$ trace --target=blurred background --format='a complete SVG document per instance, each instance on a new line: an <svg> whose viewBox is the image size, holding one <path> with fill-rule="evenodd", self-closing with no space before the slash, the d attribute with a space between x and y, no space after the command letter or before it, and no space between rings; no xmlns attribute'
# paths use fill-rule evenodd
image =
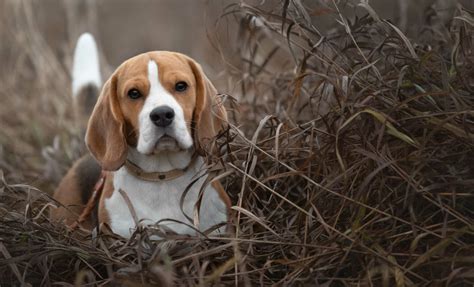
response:
<svg viewBox="0 0 474 287"><path fill-rule="evenodd" d="M474 0L178 0L0 0L0 285L47 286L69 282L113 285L115 279L142 282L123 286L142 286L144 280L162 287L173 281L192 286L222 285L237 286L473 286L474 150ZM85 31L94 34L99 46L103 81L124 60L148 50L170 50L182 52L196 59L225 98L232 126L219 140L230 149L222 170L231 171L221 181L236 207L235 237L209 240L171 237L164 245L150 241L145 228L131 242L105 236L94 238L93 243L76 241L63 227L50 224L47 215L49 196L75 160L85 153L84 141L74 122L71 94L71 75L72 55L77 38Z"/></svg>
<svg viewBox="0 0 474 287"><path fill-rule="evenodd" d="M80 34L87 31L95 36L100 49L103 78L105 80L115 67L128 58L148 50L172 50L188 54L201 64L220 92L230 94L243 103L252 103L252 95L244 99L240 80L246 76L241 67L250 63L242 60L245 53L245 46L241 41L244 18L235 11L236 7L250 4L262 7L266 10L279 9L284 1L188 0L137 0L97 0L75 1L45 0L0 0L0 167L8 178L48 187L55 184L73 160L83 152L82 139L75 137L71 108L70 70L75 42ZM421 29L428 29L420 23L430 23L428 19L437 13L437 19L449 19L459 1L451 0L399 0L395 1L373 0L369 2L380 16L391 20L408 34L418 35ZM313 23L322 33L342 27L334 24L338 16L335 4L349 19L367 12L358 5L359 1L298 1L292 2L309 7L308 11L312 11ZM294 63L278 59L290 59L288 49L284 47L277 52L268 68L292 69ZM270 51L265 46L272 47L278 39L272 38L267 46L263 35L259 44L259 54L251 60L263 62ZM474 9L472 0L461 1L466 8ZM259 114L250 116L251 121L258 121ZM431 25L440 25L439 21Z"/></svg>

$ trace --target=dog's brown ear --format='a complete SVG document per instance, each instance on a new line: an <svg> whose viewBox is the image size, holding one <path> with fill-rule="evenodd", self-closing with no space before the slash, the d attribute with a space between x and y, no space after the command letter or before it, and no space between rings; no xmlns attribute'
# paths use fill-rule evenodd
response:
<svg viewBox="0 0 474 287"><path fill-rule="evenodd" d="M193 116L193 122L194 128L193 135L194 143L196 150L199 154L204 155L215 151L213 140L221 130L225 128L227 124L227 113L223 104L218 98L216 89L205 75L200 65L190 58L188 60L196 80L196 104Z"/></svg>
<svg viewBox="0 0 474 287"><path fill-rule="evenodd" d="M120 168L125 162L127 154L127 143L124 134L124 122L122 113L119 104L117 94L117 76L114 74L105 84L100 95L89 120L86 135L86 145L92 154L104 170L114 171Z"/></svg>

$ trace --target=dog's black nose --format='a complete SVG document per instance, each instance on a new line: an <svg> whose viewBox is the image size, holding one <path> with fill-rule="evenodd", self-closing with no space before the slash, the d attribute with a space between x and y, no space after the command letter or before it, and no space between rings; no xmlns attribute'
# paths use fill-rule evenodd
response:
<svg viewBox="0 0 474 287"><path fill-rule="evenodd" d="M163 127L169 126L173 121L175 114L174 110L171 107L167 106L161 106L152 110L150 114L150 118L151 120L156 126Z"/></svg>

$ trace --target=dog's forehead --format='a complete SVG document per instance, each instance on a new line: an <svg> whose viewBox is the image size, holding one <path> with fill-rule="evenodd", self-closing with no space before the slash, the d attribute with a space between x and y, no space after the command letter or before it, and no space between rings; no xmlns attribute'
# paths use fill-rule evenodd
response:
<svg viewBox="0 0 474 287"><path fill-rule="evenodd" d="M150 60L151 60L157 63L159 70L165 71L172 70L177 70L185 72L191 72L191 69L189 65L187 60L184 55L177 53L161 51L159 52L155 52L149 53Z"/></svg>
<svg viewBox="0 0 474 287"><path fill-rule="evenodd" d="M176 72L185 73L193 73L188 63L187 58L183 55L178 53L162 51L156 51L154 52L150 52L138 55L124 62L118 69L119 74L121 77L128 78L144 75L146 76L148 72L148 65L150 61L155 62L158 68L159 74L164 74Z"/></svg>

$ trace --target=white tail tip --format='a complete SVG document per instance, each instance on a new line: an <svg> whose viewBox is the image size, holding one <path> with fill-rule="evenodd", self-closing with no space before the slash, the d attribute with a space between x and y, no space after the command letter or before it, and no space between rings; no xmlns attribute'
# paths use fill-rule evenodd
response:
<svg viewBox="0 0 474 287"><path fill-rule="evenodd" d="M74 54L72 73L72 93L74 98L82 87L91 84L95 84L100 89L102 84L97 46L93 36L89 33L84 33L79 38L77 42Z"/></svg>

